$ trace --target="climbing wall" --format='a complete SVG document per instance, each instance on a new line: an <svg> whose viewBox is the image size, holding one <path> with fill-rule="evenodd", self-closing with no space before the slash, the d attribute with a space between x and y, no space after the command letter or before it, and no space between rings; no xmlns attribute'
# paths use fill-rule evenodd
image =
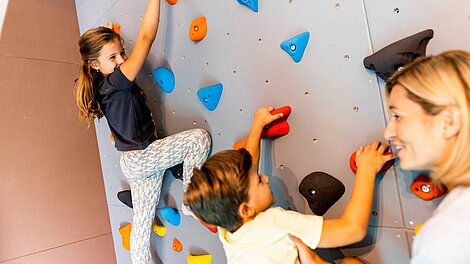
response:
<svg viewBox="0 0 470 264"><path fill-rule="evenodd" d="M308 204L298 191L299 182L312 171L323 171L342 181L347 188L343 197L326 213L326 217L340 217L351 194L354 176L349 167L349 156L360 146L381 138L388 118L383 109L383 82L361 65L363 58L393 42L429 28L434 29L434 38L429 42L427 54L435 54L448 49L467 49L470 43L470 2L461 0L414 1L397 0L380 2L370 0L326 1L292 0L260 1L257 13L233 0L218 1L200 0L181 0L174 6L162 0L160 24L156 42L137 81L145 91L158 128L158 135L163 136L196 127L206 128L213 137L213 152L232 147L233 143L247 136L255 109L267 105L278 107L289 105L293 109L288 121L292 129L288 135L273 140L265 139L262 143L261 171L268 175L279 206L296 210L303 213L311 213ZM408 188L418 173L404 172L395 167L378 177L368 236L362 242L330 253L361 257L371 263L405 263L409 261L414 227L427 219L439 200L427 201L419 200ZM161 217L159 209L166 206L180 208L182 201L182 184L167 172L157 215L168 229L165 237L152 235L153 258L155 263L185 263L188 255L212 254L212 263L227 263L218 237L191 218L183 215L179 226L172 226ZM116 200L116 192L130 188L119 169L119 156L110 139L107 125L104 119L96 126L108 202L118 263L130 263L129 252L123 249L118 228L132 221L132 210ZM147 1L76 0L81 34L92 27L101 25L108 21L121 24L121 33L125 40L125 48L131 51ZM310 32L310 37L302 58L297 64L281 47L280 43L304 32ZM210 112L197 97L197 90L218 83L223 84L223 91L218 107ZM158 66L165 66L175 74L176 84L173 92L165 93L154 82L152 72ZM206 16L208 32L203 40L196 42L189 40L189 27L194 18ZM182 252L174 252L171 247L175 237L183 244Z"/></svg>

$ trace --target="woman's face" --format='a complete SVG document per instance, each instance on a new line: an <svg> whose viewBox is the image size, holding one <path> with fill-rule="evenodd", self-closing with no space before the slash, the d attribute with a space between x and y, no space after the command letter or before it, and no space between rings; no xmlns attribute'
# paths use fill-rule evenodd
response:
<svg viewBox="0 0 470 264"><path fill-rule="evenodd" d="M389 106L391 114L391 119L385 130L384 134L385 138L395 145L397 151L396 153L400 159L400 167L405 170L432 170L442 163L450 148L443 134L442 127L439 123L439 114L434 116L427 114L421 106L408 98L408 91L398 84L393 87L389 100Z"/></svg>

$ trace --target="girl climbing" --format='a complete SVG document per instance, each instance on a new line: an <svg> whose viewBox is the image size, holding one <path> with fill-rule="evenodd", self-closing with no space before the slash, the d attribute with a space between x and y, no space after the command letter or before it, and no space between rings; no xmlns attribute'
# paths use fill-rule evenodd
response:
<svg viewBox="0 0 470 264"><path fill-rule="evenodd" d="M150 235L152 222L160 195L163 177L166 169L183 162L183 187L185 191L191 179L193 167L200 167L209 154L211 143L210 135L204 129L194 129L186 131L158 140L155 135L155 127L151 112L145 101L145 96L141 88L135 83L136 77L143 65L157 34L160 9L160 0L149 0L132 52L128 57L124 51L122 38L111 29L104 27L93 28L84 33L79 40L79 44L82 61L79 78L76 85L77 90L76 94L80 120L85 120L88 125L93 124L95 118L100 118L105 116L114 139L116 149L121 152L120 166L123 173L129 182L132 194L134 215L130 243L130 247L132 263L148 263L150 259ZM183 213L188 213L183 207Z"/></svg>

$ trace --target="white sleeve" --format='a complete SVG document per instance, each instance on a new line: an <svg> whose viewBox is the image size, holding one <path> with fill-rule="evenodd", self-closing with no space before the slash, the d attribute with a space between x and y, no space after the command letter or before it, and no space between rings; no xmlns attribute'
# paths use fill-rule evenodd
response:
<svg viewBox="0 0 470 264"><path fill-rule="evenodd" d="M315 215L310 215L302 214L298 212L294 211L285 210L279 207L269 209L270 213L271 223L279 228L286 230L289 233L296 236L302 240L308 246L313 249L317 247L320 240L322 230L323 222L323 217Z"/></svg>

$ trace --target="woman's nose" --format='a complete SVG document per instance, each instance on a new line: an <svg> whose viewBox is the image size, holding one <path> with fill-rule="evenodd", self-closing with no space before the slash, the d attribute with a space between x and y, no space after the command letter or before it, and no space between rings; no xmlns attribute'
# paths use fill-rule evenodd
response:
<svg viewBox="0 0 470 264"><path fill-rule="evenodd" d="M396 135L394 122L392 121L390 121L386 127L384 131L384 138L387 140L392 140L395 136Z"/></svg>

